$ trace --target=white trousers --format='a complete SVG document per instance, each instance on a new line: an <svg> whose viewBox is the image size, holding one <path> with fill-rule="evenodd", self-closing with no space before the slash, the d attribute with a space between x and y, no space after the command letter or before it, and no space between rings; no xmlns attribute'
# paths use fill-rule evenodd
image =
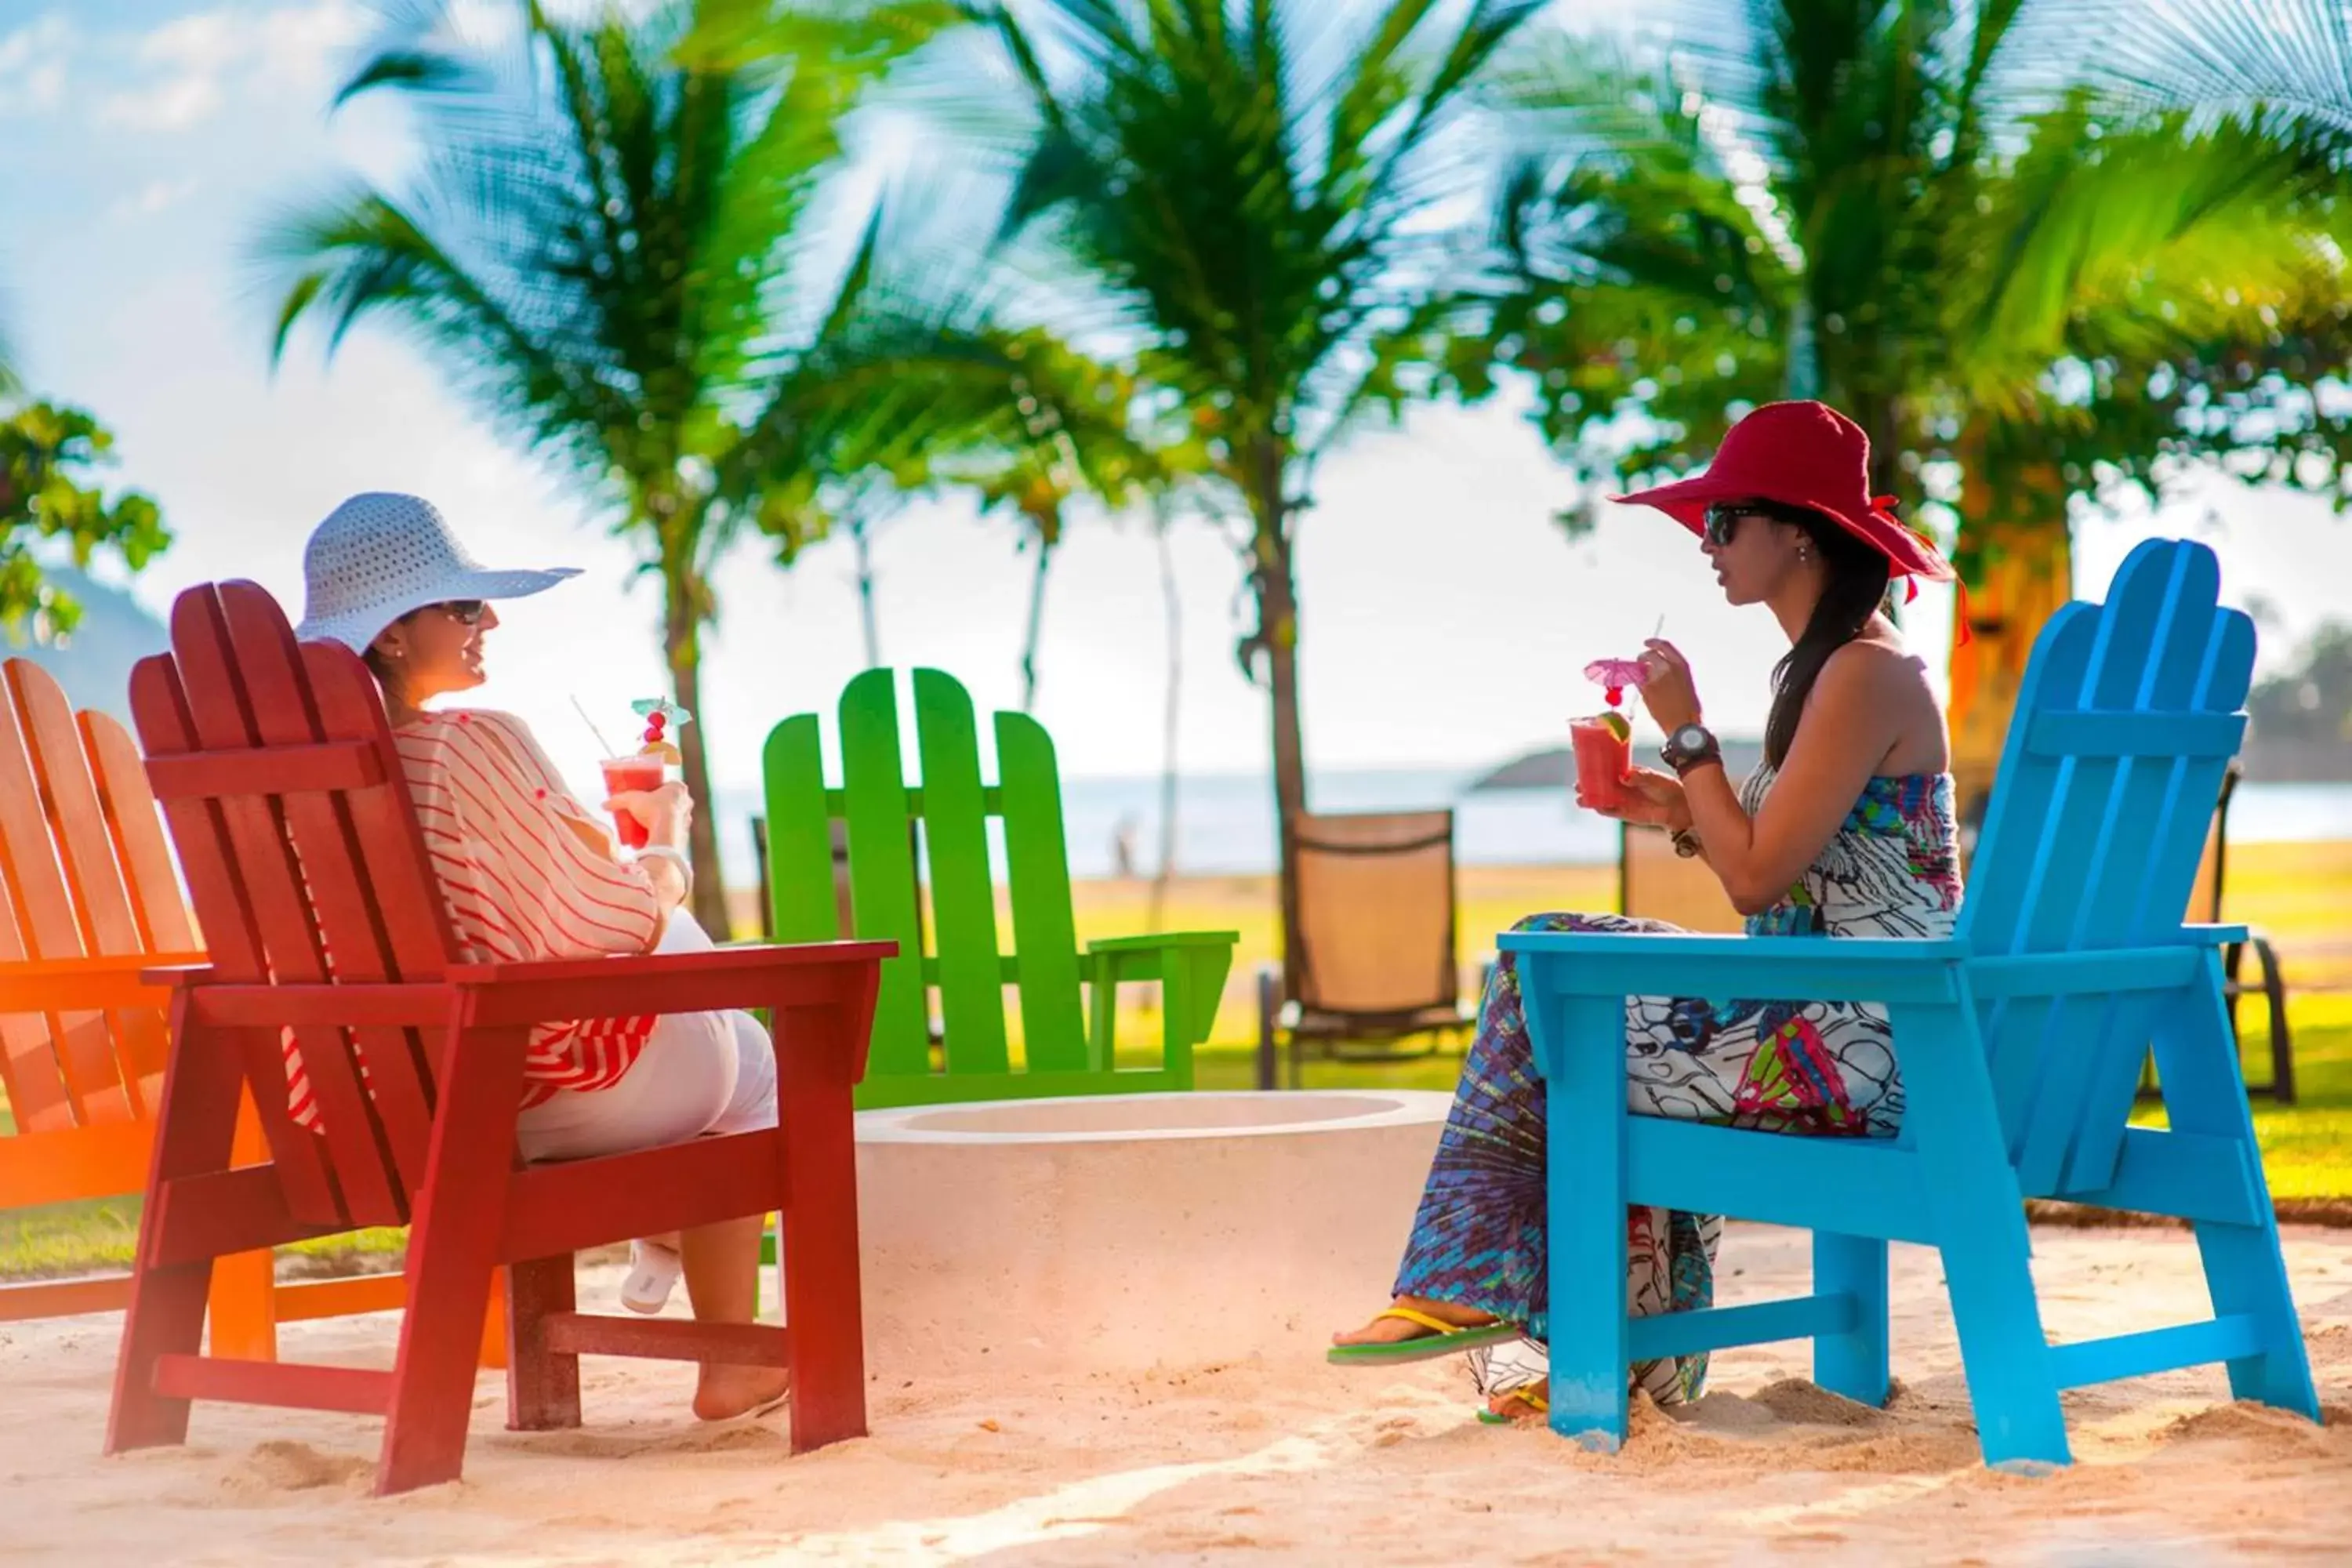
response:
<svg viewBox="0 0 2352 1568"><path fill-rule="evenodd" d="M730 1133L775 1126L778 1113L774 1055L766 1031L747 1012L729 1011L660 1016L643 1052L615 1085L598 1090L560 1090L541 1103L524 1109L518 1122L518 1143L524 1159L533 1162L588 1158L676 1143L707 1133ZM672 910L655 952L710 951L715 945L687 910Z"/></svg>

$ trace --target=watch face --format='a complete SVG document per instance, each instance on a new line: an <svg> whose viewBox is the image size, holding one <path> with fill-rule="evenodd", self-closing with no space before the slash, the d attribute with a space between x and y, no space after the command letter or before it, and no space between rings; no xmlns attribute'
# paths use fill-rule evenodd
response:
<svg viewBox="0 0 2352 1568"><path fill-rule="evenodd" d="M1696 752L1705 746L1707 737L1703 728L1696 725L1685 725L1676 730L1672 738L1673 744L1679 750L1686 752Z"/></svg>

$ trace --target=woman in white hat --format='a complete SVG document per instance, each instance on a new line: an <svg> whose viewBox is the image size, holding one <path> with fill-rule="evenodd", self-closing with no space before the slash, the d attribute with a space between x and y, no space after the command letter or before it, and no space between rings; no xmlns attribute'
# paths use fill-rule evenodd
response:
<svg viewBox="0 0 2352 1568"><path fill-rule="evenodd" d="M306 613L298 637L339 642L359 653L377 676L452 926L470 957L511 962L709 948L687 908L692 874L683 848L694 803L678 784L606 801L646 824L648 846L624 860L603 822L570 793L525 725L508 713L425 705L484 683L483 636L499 624L491 601L542 593L574 571L486 571L465 552L432 505L410 495L354 495L317 528L305 549ZM583 1158L776 1124L775 1062L766 1033L747 1014L733 1012L542 1024L531 1036L517 1142L527 1160ZM622 1299L637 1311L657 1312L682 1270L698 1319L746 1323L754 1318L761 1220L749 1216L640 1244ZM718 1420L775 1407L786 1393L782 1369L703 1364L693 1405L697 1415ZM299 1066L291 1073L297 1119L312 1114Z"/></svg>

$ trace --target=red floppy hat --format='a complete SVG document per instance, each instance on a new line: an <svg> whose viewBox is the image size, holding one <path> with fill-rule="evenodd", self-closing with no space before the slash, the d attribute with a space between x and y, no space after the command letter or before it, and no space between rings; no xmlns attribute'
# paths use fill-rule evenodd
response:
<svg viewBox="0 0 2352 1568"><path fill-rule="evenodd" d="M1957 582L1957 571L1928 539L1896 520L1893 496L1873 496L1869 487L1869 438L1853 421L1818 401L1790 401L1760 405L1732 426L1705 472L1674 483L1609 499L1621 503L1648 505L1665 512L1696 534L1703 534L1706 508L1721 501L1766 500L1817 511L1878 551L1888 559L1890 575Z"/></svg>

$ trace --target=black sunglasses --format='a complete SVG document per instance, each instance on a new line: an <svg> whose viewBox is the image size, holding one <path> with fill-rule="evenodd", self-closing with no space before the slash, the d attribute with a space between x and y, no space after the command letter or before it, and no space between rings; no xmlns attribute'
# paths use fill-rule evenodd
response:
<svg viewBox="0 0 2352 1568"><path fill-rule="evenodd" d="M1757 509L1745 502L1724 502L1708 505L1704 515L1703 535L1707 543L1718 549L1728 547L1735 537L1739 521L1744 516L1755 513Z"/></svg>
<svg viewBox="0 0 2352 1568"><path fill-rule="evenodd" d="M461 624L468 626L478 625L488 608L487 601L479 599L443 601L436 606Z"/></svg>
<svg viewBox="0 0 2352 1568"><path fill-rule="evenodd" d="M1704 513L1703 538L1716 548L1727 548L1735 538L1740 519L1750 516L1792 523L1801 521L1802 514L1768 501L1747 500L1712 503Z"/></svg>

